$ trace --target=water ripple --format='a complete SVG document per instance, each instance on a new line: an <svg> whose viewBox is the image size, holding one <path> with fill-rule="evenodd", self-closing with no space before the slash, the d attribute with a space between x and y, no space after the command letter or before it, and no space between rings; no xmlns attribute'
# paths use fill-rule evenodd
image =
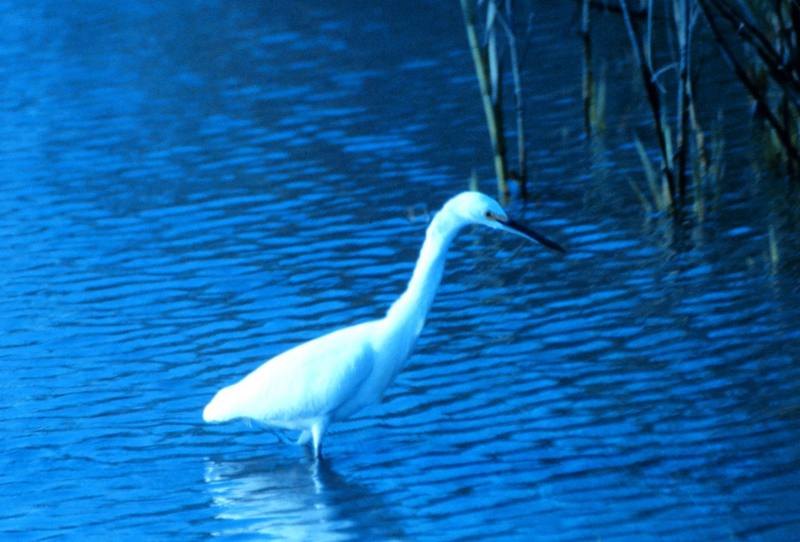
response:
<svg viewBox="0 0 800 542"><path fill-rule="evenodd" d="M476 93L469 58L447 40L464 29L436 10L441 28L408 41L385 38L429 25L432 15L385 4L366 5L344 17L338 6L285 6L279 10L219 3L97 6L73 12L58 4L3 6L0 71L9 84L0 93L0 134L6 154L0 209L0 290L4 299L0 392L4 453L0 455L0 538L254 539L385 540L789 539L800 527L797 509L800 420L798 290L793 276L779 272L765 278L756 265L764 240L759 225L735 220L705 226L707 239L683 253L644 228L625 203L612 211L594 203L572 141L535 141L537 203L511 211L569 246L565 257L484 230L466 230L454 244L445 279L415 354L379 405L333 427L326 443L329 460L315 470L303 451L280 444L268 433L245 424L204 426L199 414L212 393L283 350L337 327L380 316L406 284L430 213L449 195L465 186L476 148L486 147L479 111L470 119ZM573 64L576 52L565 45L545 57L531 106L541 114L537 138L553 136L580 105L564 84L552 89L552 71ZM561 31L554 17L542 16L534 41ZM732 207L748 217L747 198L732 195ZM612 164L632 176L639 166L614 159ZM354 39L379 48L353 47Z"/></svg>

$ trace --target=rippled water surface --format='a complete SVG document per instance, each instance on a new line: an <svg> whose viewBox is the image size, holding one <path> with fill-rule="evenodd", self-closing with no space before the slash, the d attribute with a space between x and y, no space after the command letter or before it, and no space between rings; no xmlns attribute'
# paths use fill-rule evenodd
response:
<svg viewBox="0 0 800 542"><path fill-rule="evenodd" d="M791 210L763 203L743 183L752 173L743 129L726 132L727 184L706 221L674 230L645 216L627 180L642 177L625 125L590 152L581 134L579 51L566 3L539 9L532 44L538 71L529 74L535 204L511 210L569 247L565 257L490 231L467 230L455 242L442 286L411 363L388 391L383 402L332 428L325 441L328 460L315 470L304 452L244 423L204 426L200 413L213 393L284 349L336 327L380 316L409 278L429 214L465 185L473 167L492 191L488 144L457 3L287 2L0 2L0 172L0 293L3 303L0 343L0 539L71 539L518 540L800 540L800 306L797 226ZM615 112L636 88L626 76L609 93L609 125L642 122L647 112ZM775 224L780 261L769 258L768 224Z"/></svg>

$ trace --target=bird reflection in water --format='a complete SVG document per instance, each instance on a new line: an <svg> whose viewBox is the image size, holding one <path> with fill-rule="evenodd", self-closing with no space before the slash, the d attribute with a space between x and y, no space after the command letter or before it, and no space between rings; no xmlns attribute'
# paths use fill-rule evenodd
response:
<svg viewBox="0 0 800 542"><path fill-rule="evenodd" d="M405 538L396 518L392 518L380 494L373 493L365 484L350 482L334 470L328 461L297 462L295 458L283 461L278 458L265 459L261 457L236 461L206 460L204 477L216 518L223 521L223 528L214 535L236 536L256 534L290 540L401 539Z"/></svg>

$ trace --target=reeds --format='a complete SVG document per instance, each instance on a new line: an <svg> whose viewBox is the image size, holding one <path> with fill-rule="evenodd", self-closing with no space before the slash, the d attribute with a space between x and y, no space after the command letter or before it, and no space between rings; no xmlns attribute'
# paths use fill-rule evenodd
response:
<svg viewBox="0 0 800 542"><path fill-rule="evenodd" d="M593 108L594 74L592 64L592 47L590 25L590 0L581 0L581 20L579 33L582 41L583 54L582 75L582 100L584 120L584 129L588 137L591 138L594 124L593 119Z"/></svg>
<svg viewBox="0 0 800 542"><path fill-rule="evenodd" d="M652 114L659 150L661 155L660 172L667 193L666 197L657 199L656 203L660 209L666 209L674 211L677 197L675 175L673 165L673 157L670 151L672 144L668 133L669 125L664 122L660 91L658 87L652 61L652 0L648 0L647 13L647 21L645 34L642 38L638 26L634 25L626 0L620 0L620 6L634 57L635 62L638 66L646 96ZM678 140L679 148L678 153L682 155L686 137ZM686 0L676 0L676 2L686 2ZM681 105L686 106L683 98ZM680 92L685 96L685 89Z"/></svg>
<svg viewBox="0 0 800 542"><path fill-rule="evenodd" d="M774 135L779 151L786 159L789 176L797 181L800 170L800 78L800 5L796 0L754 0L734 2L721 0L696 0L724 58L755 103L757 114L764 119ZM721 26L723 20L739 40L735 44Z"/></svg>
<svg viewBox="0 0 800 542"><path fill-rule="evenodd" d="M519 53L520 45L515 28L516 11L512 0L480 0L477 7L482 7L484 39L480 41L478 33L478 21L475 0L460 0L469 45L479 84L483 108L490 138L499 199L504 202L509 199L510 191L507 180L512 179L519 183L521 197L527 197L527 157L525 135L523 87L521 77ZM506 141L506 129L504 116L503 87L506 72L510 72L514 98L513 107L517 140L516 150L518 163L516 170L510 170Z"/></svg>
<svg viewBox="0 0 800 542"><path fill-rule="evenodd" d="M606 84L605 65L601 68L599 77L596 77L593 62L591 27L591 7L598 7L598 3L591 0L580 0L580 24L579 35L581 39L583 53L582 60L582 86L581 90L584 126L584 130L588 140L592 140L593 133L605 131ZM605 8L605 3L599 6Z"/></svg>
<svg viewBox="0 0 800 542"><path fill-rule="evenodd" d="M717 187L718 176L722 170L720 152L711 157L707 144L707 137L700 123L694 92L695 73L692 68L694 33L701 12L696 0L669 0L664 6L671 15L671 24L659 25L670 39L660 41L672 48L669 55L655 55L653 51L654 8L652 0L642 0L640 10L633 11L626 0L619 0L618 4L644 92L644 96L652 117L652 124L658 151L658 164L656 168L643 142L638 136L634 136L637 152L641 160L649 198L647 207L679 217L690 202L697 218L702 220L706 207L705 201L706 189L709 185ZM671 57L672 61L661 67L653 65L655 57ZM714 148L722 148L721 137L714 136ZM674 113L670 113L670 97L674 97ZM641 200L645 192L636 188L637 195Z"/></svg>
<svg viewBox="0 0 800 542"><path fill-rule="evenodd" d="M708 209L706 198L712 189L718 194L723 167L721 150L724 146L720 130L705 131L702 125L702 105L696 99L695 40L703 45L715 43L729 67L753 100L755 113L767 128L766 147L792 180L800 182L800 0L660 0L575 0L578 10L579 34L583 47L581 92L583 120L587 140L604 128L605 77L595 72L593 61L591 14L596 9L621 15L650 116L652 131L633 135L644 172L644 186L635 191L655 211L677 217L690 208L701 221ZM527 196L528 176L521 52L527 37L517 30L533 3L519 3L519 10L513 0L460 0L468 41L475 68L491 144L499 198L505 202L510 197L509 180L519 181L521 196ZM654 24L654 4L664 8L667 15ZM518 161L515 168L509 166L513 153ZM512 133L516 135L516 145L509 142ZM668 49L654 51L655 43Z"/></svg>
<svg viewBox="0 0 800 542"><path fill-rule="evenodd" d="M702 199L709 176L720 175L719 152L712 159L706 145L706 136L700 124L693 90L695 75L692 70L693 40L698 20L705 21L706 35L712 37L732 71L741 82L754 102L757 115L763 119L770 132L767 142L786 167L789 178L800 179L800 42L800 2L793 0L668 0L674 25L667 26L670 47L676 44L671 54L673 62L658 69L653 64L653 0L640 0L640 10L633 11L626 0L618 0L617 6L623 18L635 62L638 66L645 97L651 113L659 157L658 180L653 179L655 168L641 141L636 142L653 204L658 209L677 216L693 197L694 209L702 217L704 207ZM585 33L588 6L596 6L596 2L581 0L581 35ZM662 74L675 71L674 87L667 89ZM675 112L671 117L664 97L675 96ZM614 6L605 1L601 8L611 10ZM690 178L695 190L689 191Z"/></svg>

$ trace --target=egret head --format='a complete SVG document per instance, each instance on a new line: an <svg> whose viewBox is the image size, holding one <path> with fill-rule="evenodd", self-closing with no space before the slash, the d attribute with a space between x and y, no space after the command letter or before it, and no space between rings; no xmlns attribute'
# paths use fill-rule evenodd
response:
<svg viewBox="0 0 800 542"><path fill-rule="evenodd" d="M497 201L479 192L470 191L459 194L451 199L447 204L457 216L468 222L487 226L494 229L507 231L537 242L551 249L562 253L566 250L558 244L532 229L511 219Z"/></svg>

